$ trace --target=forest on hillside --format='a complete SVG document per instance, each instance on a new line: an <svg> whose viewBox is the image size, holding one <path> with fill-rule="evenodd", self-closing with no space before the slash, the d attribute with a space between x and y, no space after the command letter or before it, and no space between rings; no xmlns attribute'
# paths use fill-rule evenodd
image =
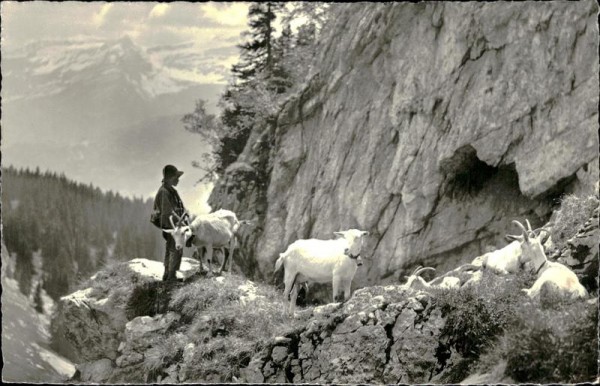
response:
<svg viewBox="0 0 600 386"><path fill-rule="evenodd" d="M2 202L3 240L11 256L15 259L13 277L18 280L20 292L39 300L39 292L42 288L55 300L71 291L79 281L88 277L110 262L129 260L137 256L156 260L162 257L162 245L160 233L148 222L153 202L139 198L131 199L112 192L104 192L96 187L71 181L64 174L58 175L54 172L7 167L2 169ZM36 260L41 260L41 267L36 267Z"/></svg>

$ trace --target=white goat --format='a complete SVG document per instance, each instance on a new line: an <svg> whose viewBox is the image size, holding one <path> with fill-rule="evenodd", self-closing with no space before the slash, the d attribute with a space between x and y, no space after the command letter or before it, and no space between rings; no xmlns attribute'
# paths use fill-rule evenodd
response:
<svg viewBox="0 0 600 386"><path fill-rule="evenodd" d="M472 262L473 265L480 266L485 269L489 269L495 273L504 275L511 273L517 273L522 265L521 256L522 256L520 243L518 241L514 241L502 248L477 257Z"/></svg>
<svg viewBox="0 0 600 386"><path fill-rule="evenodd" d="M532 287L524 290L531 299L539 299L541 291L551 291L562 297L574 299L579 298L586 298L588 295L586 290L580 283L575 273L569 268L559 263L548 261L541 243L541 234L537 237L526 219L528 230L519 222L515 220L512 222L522 229L522 235L507 235L510 237L520 241L522 252L522 256L521 260L525 263L530 263L535 271L537 278Z"/></svg>
<svg viewBox="0 0 600 386"><path fill-rule="evenodd" d="M175 246L178 250L183 248L189 238L193 235L195 236L192 243L199 251L202 247L206 248L206 255L209 266L209 274L212 270L211 266L213 249L228 247L231 254L235 245L233 226L230 218L223 218L209 214L195 217L189 225L182 224L185 213L179 220L176 225L173 221L173 216L170 217L171 224L174 228L164 231L171 234L175 241ZM225 261L224 257L219 273L223 268Z"/></svg>
<svg viewBox="0 0 600 386"><path fill-rule="evenodd" d="M225 254L225 246L219 248L223 257L223 259L219 271L220 274L229 262L227 271L231 272L233 261L234 251L238 246L238 242L237 238L240 229L242 225L251 225L251 222L247 220L238 220L238 219L235 213L229 210L220 209L207 215L207 219L210 216L228 221L230 225L233 237L230 249L228 254ZM211 261L208 262L210 267Z"/></svg>
<svg viewBox="0 0 600 386"><path fill-rule="evenodd" d="M488 269L497 274L505 275L508 274L515 274L521 269L522 269L525 263L522 259L522 251L520 239L519 240L515 240L501 249L492 251L480 256L476 257L472 262L473 265L482 267L484 269ZM539 228L532 231L534 233L540 231L548 231L543 228ZM508 238L513 238L515 236L507 235Z"/></svg>
<svg viewBox="0 0 600 386"><path fill-rule="evenodd" d="M423 279L423 278L419 276L423 271L430 270L435 271L435 268L431 267L424 267L418 266L409 277L408 275L407 281L402 287L407 289L410 288L420 290L427 290L431 288L430 284Z"/></svg>
<svg viewBox="0 0 600 386"><path fill-rule="evenodd" d="M295 311L296 301L300 284L307 282L314 282L321 283L332 282L333 288L333 301L335 302L340 288L344 289L344 300L349 300L351 293L351 284L358 266L362 265L361 251L363 242L363 236L367 236L369 232L353 229L333 233L337 238L333 240L322 240L316 239L298 240L288 246L287 250L278 257L275 266L275 273L284 266L284 281L285 285L284 300L287 304L288 295L290 295L289 314L293 316Z"/></svg>
<svg viewBox="0 0 600 386"><path fill-rule="evenodd" d="M453 276L453 274L457 274L464 271L469 270L477 269L477 267L471 264L466 264L448 272L441 276L435 278L428 282L418 275L426 270L436 270L431 267L417 267L413 273L407 278L407 283L402 286L405 288L411 288L421 290L428 290L434 288L457 289L461 287L461 281L459 277Z"/></svg>

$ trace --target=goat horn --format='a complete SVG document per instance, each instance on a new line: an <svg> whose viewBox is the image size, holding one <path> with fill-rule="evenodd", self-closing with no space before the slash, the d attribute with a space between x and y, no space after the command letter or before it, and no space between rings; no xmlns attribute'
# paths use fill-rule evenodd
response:
<svg viewBox="0 0 600 386"><path fill-rule="evenodd" d="M547 229L542 227L542 228L535 229L537 230L535 231L539 231L538 235L541 235L541 232L546 232L548 236L549 235L551 234L550 230Z"/></svg>
<svg viewBox="0 0 600 386"><path fill-rule="evenodd" d="M513 235L507 234L506 237L507 238L510 240L515 240L523 241L523 237L524 238L522 235Z"/></svg>
<svg viewBox="0 0 600 386"><path fill-rule="evenodd" d="M415 271L414 275L418 276L418 275L427 270L430 270L435 271L435 268L431 267L421 267L423 268L419 268Z"/></svg>
<svg viewBox="0 0 600 386"><path fill-rule="evenodd" d="M169 218L171 224L174 229L176 228L176 227L173 221L173 215L170 215Z"/></svg>
<svg viewBox="0 0 600 386"><path fill-rule="evenodd" d="M528 220L527 218L526 221L530 234L530 236L535 237L536 237L536 234L534 230L533 231L529 221Z"/></svg>
<svg viewBox="0 0 600 386"><path fill-rule="evenodd" d="M512 223L513 223L519 227L523 232L523 236L525 241L527 241L529 237L528 234L528 230L524 227L523 223L522 225L519 221L515 220L513 220Z"/></svg>
<svg viewBox="0 0 600 386"><path fill-rule="evenodd" d="M177 226L180 226L188 214L186 210L179 219Z"/></svg>
<svg viewBox="0 0 600 386"><path fill-rule="evenodd" d="M421 268L423 267L420 265L418 266L417 266L411 275L415 275L417 271Z"/></svg>

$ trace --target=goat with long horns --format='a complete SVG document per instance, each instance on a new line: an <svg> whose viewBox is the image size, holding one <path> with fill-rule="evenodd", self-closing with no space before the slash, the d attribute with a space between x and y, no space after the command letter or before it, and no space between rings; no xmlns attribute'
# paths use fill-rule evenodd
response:
<svg viewBox="0 0 600 386"><path fill-rule="evenodd" d="M532 229L528 220L526 220L527 228L519 221L513 220L513 224L517 225L522 231L522 235L507 235L507 237L517 240L521 243L522 253L521 262L530 264L536 275L537 279L531 288L524 290L531 299L539 299L542 294L554 294L558 296L573 299L581 298L585 299L588 295L587 290L580 284L576 275L571 269L564 265L557 262L552 262L547 259L541 241L541 231L539 235ZM546 228L539 228L539 230L549 232Z"/></svg>

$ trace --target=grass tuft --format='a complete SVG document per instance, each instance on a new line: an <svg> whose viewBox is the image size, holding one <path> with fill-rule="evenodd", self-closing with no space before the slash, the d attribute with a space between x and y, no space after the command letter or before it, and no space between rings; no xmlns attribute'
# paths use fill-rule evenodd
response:
<svg viewBox="0 0 600 386"><path fill-rule="evenodd" d="M269 285L249 282L242 278L231 275L220 282L215 279L205 279L186 286L175 292L170 304L170 309L181 314L183 321L189 325L186 334L189 343L195 346L185 365L186 381L199 382L230 382L234 377L240 377L239 370L247 365L253 355L263 349L269 340L277 336L286 334L305 323L303 319L288 319L283 312L284 307L281 292Z"/></svg>
<svg viewBox="0 0 600 386"><path fill-rule="evenodd" d="M564 196L561 200L561 204L560 208L556 213L556 215L551 233L553 242L558 249L562 249L567 246L567 240L575 236L578 231L585 222L592 217L594 210L598 208L600 204L598 197L592 195L585 197L580 197L570 194Z"/></svg>

